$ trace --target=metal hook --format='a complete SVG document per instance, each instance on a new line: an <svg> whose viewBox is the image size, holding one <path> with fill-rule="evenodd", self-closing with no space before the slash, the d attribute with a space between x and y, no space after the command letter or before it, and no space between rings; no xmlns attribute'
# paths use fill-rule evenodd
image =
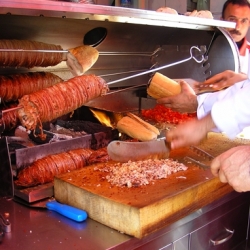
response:
<svg viewBox="0 0 250 250"><path fill-rule="evenodd" d="M196 46L192 46L190 49L190 55L191 55L190 59L194 59L197 63L201 63L205 60L204 55L203 55L201 50L197 47ZM199 60L194 56L192 51L193 49L197 49L200 53L201 57L201 59Z"/></svg>

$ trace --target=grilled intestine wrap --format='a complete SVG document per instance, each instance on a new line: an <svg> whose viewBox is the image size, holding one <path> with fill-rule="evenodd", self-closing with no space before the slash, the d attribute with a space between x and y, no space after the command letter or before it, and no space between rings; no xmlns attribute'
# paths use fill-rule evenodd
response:
<svg viewBox="0 0 250 250"><path fill-rule="evenodd" d="M80 107L89 101L100 96L105 95L108 90L108 86L106 82L100 77L93 75L82 75L70 79L64 82L60 83L48 88L46 88L28 95L23 96L19 101L18 115L21 122L24 127L29 130L35 130L36 126L44 122L50 121L74 111L76 109Z"/></svg>
<svg viewBox="0 0 250 250"><path fill-rule="evenodd" d="M95 150L89 149L79 148L56 154L46 156L33 162L31 165L24 168L19 171L17 177L15 181L16 186L29 187L41 184L52 182L55 176L62 174L94 164L98 162L106 162L110 160L106 149L102 148Z"/></svg>
<svg viewBox="0 0 250 250"><path fill-rule="evenodd" d="M58 50L59 51L63 50L60 45L49 44L37 41L21 40L15 40L17 39L10 40L2 39L0 42L0 49L13 50L20 50L18 51L0 51L0 66L9 67L22 67L31 68L37 66L43 67L54 66L58 64L64 60L64 52L30 52L25 50L47 50L54 51Z"/></svg>
<svg viewBox="0 0 250 250"><path fill-rule="evenodd" d="M57 65L63 61L66 61L68 67L72 74L75 76L84 74L88 69L90 69L97 60L99 56L99 52L91 46L85 45L80 46L66 50L65 50L59 45L50 44L38 41L22 40L12 39L14 40L0 39L0 67L26 67L24 68L43 67L53 66Z"/></svg>
<svg viewBox="0 0 250 250"><path fill-rule="evenodd" d="M23 96L37 91L44 88L52 86L58 83L63 81L60 77L52 73L48 72L30 72L26 73L23 73L7 75L0 75L0 96L3 101L7 102L12 101L16 101Z"/></svg>
<svg viewBox="0 0 250 250"><path fill-rule="evenodd" d="M8 112L3 112L2 117L0 120L0 124L4 124L4 131L9 131L17 127L20 123L20 122L18 118L17 110L15 110L17 104L12 103L7 106L6 106L1 110L8 110ZM9 110L13 108L13 110Z"/></svg>

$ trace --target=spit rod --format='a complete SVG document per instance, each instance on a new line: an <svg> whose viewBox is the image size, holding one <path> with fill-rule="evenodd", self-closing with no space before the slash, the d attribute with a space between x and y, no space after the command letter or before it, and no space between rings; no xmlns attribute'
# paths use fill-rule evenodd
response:
<svg viewBox="0 0 250 250"><path fill-rule="evenodd" d="M99 52L99 55L116 56L118 55L125 56L123 55L128 56L132 55L141 56L154 56L157 52L161 50L161 48L159 48L157 49L151 53L147 52ZM31 49L33 50L25 49L0 49L0 52L28 52L45 53L69 53L69 51L67 50L42 50L36 49L38 50Z"/></svg>
<svg viewBox="0 0 250 250"><path fill-rule="evenodd" d="M23 106L17 106L17 107L5 109L6 110L1 110L2 114L16 110L21 109L19 108L23 108Z"/></svg>
<svg viewBox="0 0 250 250"><path fill-rule="evenodd" d="M36 50L20 49L0 49L0 52L31 52L46 53L67 53L70 51L64 50L38 50L40 49Z"/></svg>
<svg viewBox="0 0 250 250"><path fill-rule="evenodd" d="M198 47L194 46L193 45L190 49L190 57L183 60L182 60L169 64L156 68L151 69L140 73L123 78L112 81L107 84L109 85L123 81L140 76L154 72L158 71L162 69L163 69L183 63L192 59L193 59L198 63L202 63L204 60L205 59L203 54L201 54L201 58L200 60L196 58L193 54L192 50L195 49L201 52L201 51Z"/></svg>
<svg viewBox="0 0 250 250"><path fill-rule="evenodd" d="M205 59L204 55L202 53L201 55L201 59L197 59L193 54L192 50L195 49L199 51L201 54L201 50L198 47L194 46L193 45L190 49L190 57L183 60L182 60L169 64L156 68L155 68L133 75L119 79L109 82L108 85L123 81L140 76L154 72L158 71L159 70L180 64L190 60L193 59L198 63L202 63ZM8 109L0 111L3 113L9 112L15 110L22 108L22 106L18 106L18 107ZM136 85L136 87L143 86L147 84L143 84L141 85ZM130 88L134 88L135 86L131 86L133 87L128 87ZM126 88L122 90L120 90L120 91L124 91ZM118 91L113 91L115 92L119 92L119 89ZM112 92L109 93L112 94Z"/></svg>

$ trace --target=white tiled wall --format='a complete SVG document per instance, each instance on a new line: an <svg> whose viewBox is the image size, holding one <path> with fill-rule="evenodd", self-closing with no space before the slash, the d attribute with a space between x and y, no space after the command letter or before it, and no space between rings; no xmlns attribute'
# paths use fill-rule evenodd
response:
<svg viewBox="0 0 250 250"><path fill-rule="evenodd" d="M221 15L221 13L223 5L226 0L210 0L210 11L213 13L214 19L220 19Z"/></svg>

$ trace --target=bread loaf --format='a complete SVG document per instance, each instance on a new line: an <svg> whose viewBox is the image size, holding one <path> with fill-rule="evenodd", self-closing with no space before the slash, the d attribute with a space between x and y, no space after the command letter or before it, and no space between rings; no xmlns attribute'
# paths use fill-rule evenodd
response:
<svg viewBox="0 0 250 250"><path fill-rule="evenodd" d="M168 7L163 7L159 8L155 11L158 12L164 12L165 13L178 15L178 13L175 9Z"/></svg>
<svg viewBox="0 0 250 250"><path fill-rule="evenodd" d="M86 45L82 45L74 48L68 49L69 53L67 56L67 64L73 75L78 76L83 74L91 68L97 60L99 56L99 52L94 48L91 46Z"/></svg>
<svg viewBox="0 0 250 250"><path fill-rule="evenodd" d="M156 99L178 94L181 92L181 88L178 82L175 81L165 76L160 73L156 72L152 78L147 89L147 94Z"/></svg>
<svg viewBox="0 0 250 250"><path fill-rule="evenodd" d="M122 133L126 134L132 138L137 139L141 141L144 141L155 140L160 133L158 129L152 125L144 121L140 118L132 113L129 113L117 122L117 129Z"/></svg>

